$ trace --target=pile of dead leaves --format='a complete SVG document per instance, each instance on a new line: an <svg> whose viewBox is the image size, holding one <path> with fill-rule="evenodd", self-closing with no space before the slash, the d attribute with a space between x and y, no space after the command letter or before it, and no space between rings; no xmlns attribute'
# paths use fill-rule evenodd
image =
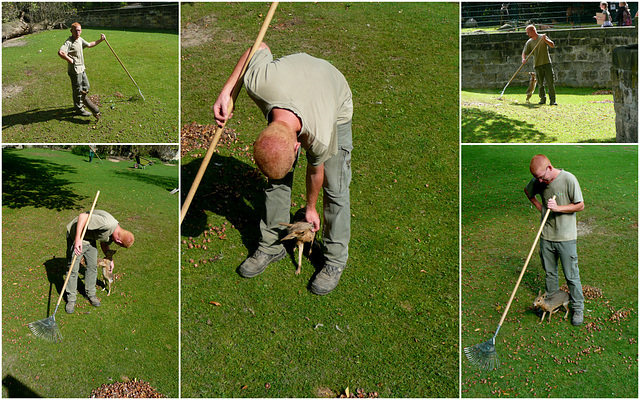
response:
<svg viewBox="0 0 640 400"><path fill-rule="evenodd" d="M193 122L190 124L184 125L181 130L181 156L184 156L191 151L199 149L203 149L204 153L192 155L195 157L202 157L209 147L209 145L215 134L217 126L212 124L203 125ZM219 140L218 145L229 143L236 141L237 134L234 130L225 127Z"/></svg>
<svg viewBox="0 0 640 400"><path fill-rule="evenodd" d="M150 384L140 380L135 379L127 382L118 382L111 384L104 384L91 392L91 398L164 398L165 396L157 392Z"/></svg>
<svg viewBox="0 0 640 400"><path fill-rule="evenodd" d="M620 310L613 312L611 316L609 317L608 321L611 322L616 322L618 323L628 318L630 314L630 310L621 309Z"/></svg>
<svg viewBox="0 0 640 400"><path fill-rule="evenodd" d="M379 396L378 392L372 392L366 393L363 388L362 390L361 388L356 389L355 393L351 392L350 391L348 387L343 394L342 392L338 397L339 398L378 398Z"/></svg>
<svg viewBox="0 0 640 400"><path fill-rule="evenodd" d="M600 90L598 91L594 92L590 95L608 95L612 94L612 90Z"/></svg>
<svg viewBox="0 0 640 400"><path fill-rule="evenodd" d="M585 299L590 300L594 299L601 298L603 297L603 293L602 289L590 286L591 285L583 285L582 288ZM568 286L565 284L559 288L565 291L569 292Z"/></svg>

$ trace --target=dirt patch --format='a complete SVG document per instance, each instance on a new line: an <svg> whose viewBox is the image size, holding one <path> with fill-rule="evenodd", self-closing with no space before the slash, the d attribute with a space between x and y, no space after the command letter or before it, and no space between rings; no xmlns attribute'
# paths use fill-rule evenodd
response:
<svg viewBox="0 0 640 400"><path fill-rule="evenodd" d="M181 47L194 47L213 40L213 35L216 29L215 27L217 19L213 16L208 16L195 22L190 22L181 28Z"/></svg>
<svg viewBox="0 0 640 400"><path fill-rule="evenodd" d="M18 85L10 84L11 85L2 86L2 98L10 98L22 92L23 91L23 87Z"/></svg>
<svg viewBox="0 0 640 400"><path fill-rule="evenodd" d="M23 46L27 44L26 40L17 38L15 39L10 39L3 42L2 47L18 47Z"/></svg>
<svg viewBox="0 0 640 400"><path fill-rule="evenodd" d="M584 221L578 221L577 224L577 235L580 236L584 236L589 234L592 233L593 229L592 219L588 219Z"/></svg>

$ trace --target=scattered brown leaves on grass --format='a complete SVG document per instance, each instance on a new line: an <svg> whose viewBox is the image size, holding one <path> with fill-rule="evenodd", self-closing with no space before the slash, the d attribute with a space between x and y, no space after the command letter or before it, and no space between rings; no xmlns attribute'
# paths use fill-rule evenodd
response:
<svg viewBox="0 0 640 400"><path fill-rule="evenodd" d="M590 300L601 298L603 297L603 293L602 289L590 286L591 285L583 285L582 288L585 299ZM565 284L560 287L561 291L562 290L569 292L568 286Z"/></svg>
<svg viewBox="0 0 640 400"><path fill-rule="evenodd" d="M199 149L203 149L205 152L193 155L193 157L200 157L204 155L216 132L217 126L212 124L203 125L193 122L190 124L184 125L181 130L181 156L184 157L188 152ZM236 131L225 127L221 135L218 145L227 144L238 141Z"/></svg>
<svg viewBox="0 0 640 400"><path fill-rule="evenodd" d="M140 380L135 379L127 382L116 382L112 384L104 384L91 392L91 398L164 398L165 396L159 393L148 383Z"/></svg>

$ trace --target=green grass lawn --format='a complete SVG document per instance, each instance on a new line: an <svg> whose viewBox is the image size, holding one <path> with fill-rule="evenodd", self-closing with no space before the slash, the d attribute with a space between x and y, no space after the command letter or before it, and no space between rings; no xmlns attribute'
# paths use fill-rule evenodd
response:
<svg viewBox="0 0 640 400"><path fill-rule="evenodd" d="M222 143L212 160L182 226L182 395L186 397L331 397L358 388L381 397L458 397L458 343L458 28L458 6L446 3L280 3L265 39L276 57L302 51L328 60L345 74L354 98L352 182L351 189L352 234L349 263L336 290L325 297L314 296L307 288L315 266L305 257L301 275L294 276L295 262L290 257L271 266L259 277L242 280L234 269L256 249L265 182L251 158L251 143L265 124L262 114L242 90L229 129L239 135ZM252 45L270 4L183 3L182 11L182 123L213 124L211 107L241 53ZM188 151L182 160L182 189L186 194L205 153L200 149ZM300 162L293 190L292 212L304 205L304 174L306 163ZM423 39L437 36L437 45Z"/></svg>
<svg viewBox="0 0 640 400"><path fill-rule="evenodd" d="M147 382L167 397L178 397L178 245L177 196L169 193L178 183L178 167L158 163L143 170L133 169L133 161L112 162L108 160L88 162L88 157L76 156L67 150L57 151L40 148L27 148L23 150L4 149L2 155L3 194L2 215L2 355L3 397L42 397L85 398L101 385L137 379ZM84 296L79 295L75 314L65 314L63 301L55 317L65 340L55 345L33 336L27 325L52 314L67 272L65 226L82 211L88 211L98 190L100 194L96 208L109 211L125 229L132 231L137 239L130 249L119 248L115 258L115 279L110 297L98 289L101 308L92 308ZM78 287L82 287L84 276L81 268Z"/></svg>
<svg viewBox="0 0 640 400"><path fill-rule="evenodd" d="M462 347L469 347L491 339L539 228L540 215L524 195L524 187L531 178L528 166L532 156L539 153L547 154L554 166L572 172L580 182L586 209L578 214L578 253L582 285L602 290L602 297L589 298L585 290L585 322L578 328L561 319L562 313L555 314L550 323L538 324L540 317L533 308L533 300L544 286L544 276L537 251L533 255L506 319L496 339L497 354L501 360L501 367L493 371L479 371L462 355L462 397L544 397L561 398L638 397L638 153L637 146L612 145L608 146L581 145L567 146L467 146L462 148ZM564 276L560 271L561 285L565 283Z"/></svg>
<svg viewBox="0 0 640 400"><path fill-rule="evenodd" d="M96 123L94 117L82 117L74 114L70 82L66 62L57 55L57 51L70 34L68 30L52 30L26 36L20 39L25 45L12 47L2 47L2 81L3 85L2 118L2 137L4 143L69 143L88 142L111 143L176 143L178 139L179 96L178 61L179 35L161 31L93 29L83 29L82 36L90 42L100 38L100 33L104 33L112 47L139 87L146 101L142 100L136 87L105 42L93 48L84 48L84 55L90 87L89 95L100 108L103 117Z"/></svg>
<svg viewBox="0 0 640 400"><path fill-rule="evenodd" d="M612 94L598 94L591 88L572 88L556 87L558 106L538 105L539 98L537 92L530 98L531 104L526 103L526 87L508 87L500 100L501 90L461 90L461 127L463 143L616 143L615 114Z"/></svg>

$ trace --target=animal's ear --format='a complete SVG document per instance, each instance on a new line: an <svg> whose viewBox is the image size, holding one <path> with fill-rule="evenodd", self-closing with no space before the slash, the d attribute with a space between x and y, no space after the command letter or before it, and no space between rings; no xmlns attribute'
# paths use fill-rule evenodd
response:
<svg viewBox="0 0 640 400"><path fill-rule="evenodd" d="M539 298L541 294L541 290L539 290L538 295Z"/></svg>

